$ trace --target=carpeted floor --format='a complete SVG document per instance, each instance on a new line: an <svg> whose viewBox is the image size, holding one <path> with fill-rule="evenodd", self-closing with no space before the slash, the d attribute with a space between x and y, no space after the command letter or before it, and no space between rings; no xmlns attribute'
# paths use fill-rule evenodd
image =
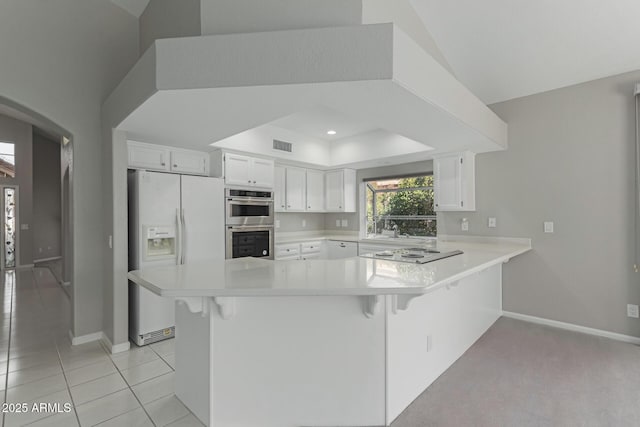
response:
<svg viewBox="0 0 640 427"><path fill-rule="evenodd" d="M640 346L505 318L501 318L449 369L412 403L393 423L392 427L453 426L640 426Z"/></svg>

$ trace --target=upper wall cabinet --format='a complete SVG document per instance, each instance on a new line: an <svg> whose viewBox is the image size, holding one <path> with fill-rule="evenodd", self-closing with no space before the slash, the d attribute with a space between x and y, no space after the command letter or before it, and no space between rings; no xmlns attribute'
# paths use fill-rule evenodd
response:
<svg viewBox="0 0 640 427"><path fill-rule="evenodd" d="M229 153L224 153L224 171L225 185L229 186L233 186L273 188L274 184L274 162L271 160L256 158Z"/></svg>
<svg viewBox="0 0 640 427"><path fill-rule="evenodd" d="M148 169L166 171L170 171L170 150L163 146L128 141L128 167L133 168Z"/></svg>
<svg viewBox="0 0 640 427"><path fill-rule="evenodd" d="M180 149L164 146L152 144L128 141L128 167L134 169L142 169L163 171L186 174L203 175L209 175L209 155L204 152Z"/></svg>
<svg viewBox="0 0 640 427"><path fill-rule="evenodd" d="M327 212L356 212L356 170L346 169L341 170L329 171L325 173L325 206Z"/></svg>
<svg viewBox="0 0 640 427"><path fill-rule="evenodd" d="M325 176L323 171L307 169L306 172L306 210L309 212L325 212L325 200L324 188L325 190L324 176Z"/></svg>
<svg viewBox="0 0 640 427"><path fill-rule="evenodd" d="M286 212L286 171L285 167L276 165L274 168L274 212Z"/></svg>
<svg viewBox="0 0 640 427"><path fill-rule="evenodd" d="M434 159L434 187L435 211L475 211L475 153L469 152L464 152L438 157Z"/></svg>
<svg viewBox="0 0 640 427"><path fill-rule="evenodd" d="M287 166L287 167L277 165L275 169L274 200L274 210L277 212L324 212L324 182L325 176L323 171Z"/></svg>

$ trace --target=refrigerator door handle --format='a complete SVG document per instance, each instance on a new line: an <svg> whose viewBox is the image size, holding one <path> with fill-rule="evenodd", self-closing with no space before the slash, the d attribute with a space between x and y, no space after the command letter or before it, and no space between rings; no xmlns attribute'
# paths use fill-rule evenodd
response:
<svg viewBox="0 0 640 427"><path fill-rule="evenodd" d="M185 259L186 239L186 231L185 214L185 210L184 207L181 211L181 221L182 225L181 240L181 257L180 264L184 264Z"/></svg>
<svg viewBox="0 0 640 427"><path fill-rule="evenodd" d="M180 265L182 257L182 234L183 234L181 217L179 208L176 208L176 214L177 236L176 243L177 247L176 254L176 265Z"/></svg>

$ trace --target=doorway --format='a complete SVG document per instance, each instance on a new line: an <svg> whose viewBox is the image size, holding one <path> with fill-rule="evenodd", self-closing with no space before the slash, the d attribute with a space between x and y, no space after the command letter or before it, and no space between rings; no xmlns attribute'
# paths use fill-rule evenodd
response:
<svg viewBox="0 0 640 427"><path fill-rule="evenodd" d="M18 215L18 188L15 186L0 186L0 209L2 221L2 225L0 228L0 236L3 246L0 256L0 269L4 270L15 269L18 264L18 235L17 224L19 224Z"/></svg>

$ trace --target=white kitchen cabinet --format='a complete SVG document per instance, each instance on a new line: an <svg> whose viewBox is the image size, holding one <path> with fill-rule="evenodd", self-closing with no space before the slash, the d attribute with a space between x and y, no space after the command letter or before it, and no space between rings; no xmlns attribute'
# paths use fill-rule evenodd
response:
<svg viewBox="0 0 640 427"><path fill-rule="evenodd" d="M272 160L256 158L230 153L224 154L224 169L225 185L230 186L234 185L246 187L253 187L272 188L274 184L274 164Z"/></svg>
<svg viewBox="0 0 640 427"><path fill-rule="evenodd" d="M324 212L324 199L325 197L324 192L325 184L324 186L325 175L323 171L308 169L306 171L306 210L309 212Z"/></svg>
<svg viewBox="0 0 640 427"><path fill-rule="evenodd" d="M209 154L204 152L180 149L160 145L128 141L128 167L132 169L140 169L162 171L184 174L199 175L209 175Z"/></svg>
<svg viewBox="0 0 640 427"><path fill-rule="evenodd" d="M475 211L475 153L469 152L463 152L434 158L434 207L436 211Z"/></svg>
<svg viewBox="0 0 640 427"><path fill-rule="evenodd" d="M275 244L275 253L274 260L296 260L300 259L300 243L295 243L291 244Z"/></svg>
<svg viewBox="0 0 640 427"><path fill-rule="evenodd" d="M208 175L209 171L209 157L208 153L194 151L180 150L174 150L170 152L171 164L171 171L173 172L187 174Z"/></svg>
<svg viewBox="0 0 640 427"><path fill-rule="evenodd" d="M328 259L338 259L345 258L354 257L358 255L358 243L354 242L340 241L333 241L331 240L327 242L327 251Z"/></svg>
<svg viewBox="0 0 640 427"><path fill-rule="evenodd" d="M306 199L307 195L306 190L306 170L301 168L287 167L286 170L286 210L292 212L300 212L306 210Z"/></svg>
<svg viewBox="0 0 640 427"><path fill-rule="evenodd" d="M305 260L310 259L321 259L325 258L324 245L322 241L310 241L308 242L304 242L300 244L300 249L301 259Z"/></svg>
<svg viewBox="0 0 640 427"><path fill-rule="evenodd" d="M328 171L325 175L325 207L327 212L356 212L356 170L344 169L342 170Z"/></svg>
<svg viewBox="0 0 640 427"><path fill-rule="evenodd" d="M168 147L153 144L141 143L132 141L128 141L128 166L133 169L145 169L161 171L170 171L170 151Z"/></svg>
<svg viewBox="0 0 640 427"><path fill-rule="evenodd" d="M286 212L286 171L285 167L281 166L274 166L274 212Z"/></svg>
<svg viewBox="0 0 640 427"><path fill-rule="evenodd" d="M267 188L273 188L274 182L274 164L273 160L262 159L258 158L251 158L251 170L253 182L253 186Z"/></svg>

